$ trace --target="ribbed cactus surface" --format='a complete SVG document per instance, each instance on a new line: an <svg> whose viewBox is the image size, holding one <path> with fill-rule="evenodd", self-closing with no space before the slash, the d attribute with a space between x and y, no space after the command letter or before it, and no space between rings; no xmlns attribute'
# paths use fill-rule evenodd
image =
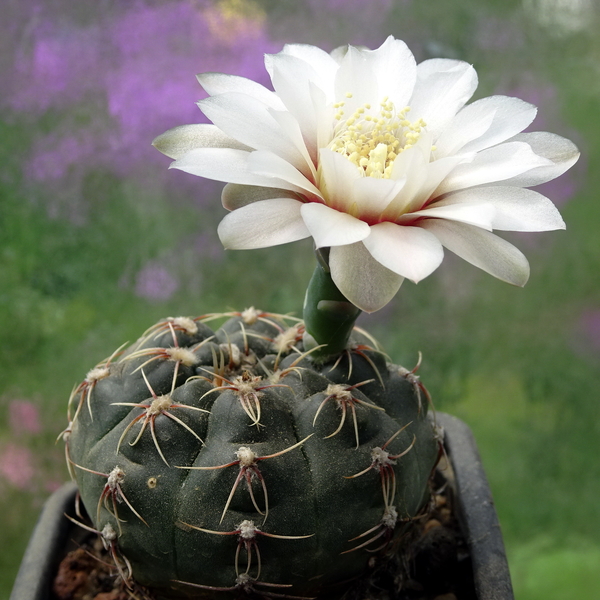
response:
<svg viewBox="0 0 600 600"><path fill-rule="evenodd" d="M337 595L349 581L363 573L370 559L401 547L403 534L427 502L429 477L437 459L438 447L423 388L415 375L403 368L390 364L368 336L356 331L346 352L326 364L315 364L302 348L303 323L249 309L233 315L215 332L208 325L215 315L196 318L169 318L153 326L129 350L116 352L92 370L72 394L69 404L69 426L64 435L69 466L77 481L85 507L125 579L132 578L161 598L210 594L216 598L253 591L271 597Z"/></svg>

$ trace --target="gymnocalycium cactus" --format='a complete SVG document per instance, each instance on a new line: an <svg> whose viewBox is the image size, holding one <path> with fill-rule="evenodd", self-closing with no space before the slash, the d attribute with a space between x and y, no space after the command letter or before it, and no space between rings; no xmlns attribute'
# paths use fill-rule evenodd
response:
<svg viewBox="0 0 600 600"><path fill-rule="evenodd" d="M371 563L402 549L409 529L428 504L430 475L439 455L439 434L428 410L428 394L415 372L390 364L371 337L354 326L360 311L376 311L393 298L405 277L417 282L439 267L444 247L504 281L523 286L529 275L528 261L515 247L492 234L491 230L542 231L565 227L559 213L546 197L525 188L556 178L578 160L578 151L570 141L548 133L521 133L535 117L536 108L515 98L496 96L465 105L477 86L475 69L463 61L436 59L417 64L404 43L391 37L375 51L350 47L328 54L312 46L286 45L282 52L265 58L275 92L243 78L209 72L198 77L209 96L199 106L214 123L178 127L156 138L154 146L175 160L172 167L225 182L223 205L231 211L219 226L219 236L227 248L244 249L270 246L313 236L319 260L305 296L303 321L251 309L235 314L164 319L124 352L121 348L89 372L69 401L69 426L64 434L68 463L89 514L127 585L135 579L158 597L256 594L269 597L304 598L338 594ZM226 315L229 319L214 332L207 324Z"/></svg>
<svg viewBox="0 0 600 600"><path fill-rule="evenodd" d="M139 583L163 593L242 589L309 597L337 590L334 584L351 579L363 571L374 551L389 550L427 501L429 478L439 452L428 413L426 393L415 374L389 363L370 338L356 330L346 350L334 360L316 365L302 346L303 323L252 309L231 316L215 333L207 324L216 316L167 319L152 327L133 347L95 367L71 398L72 423L67 434L67 452L85 505L107 544L114 544L114 558L126 580L131 574Z"/></svg>

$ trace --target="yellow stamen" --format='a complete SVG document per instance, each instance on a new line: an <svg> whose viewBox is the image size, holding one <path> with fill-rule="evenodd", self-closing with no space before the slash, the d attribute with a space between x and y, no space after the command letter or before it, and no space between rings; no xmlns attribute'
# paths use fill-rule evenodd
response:
<svg viewBox="0 0 600 600"><path fill-rule="evenodd" d="M357 108L347 120L342 120L344 110L338 110L335 115L336 124L335 137L328 148L344 156L357 167L363 176L378 178L390 178L394 162L398 155L415 144L421 136L426 125L422 118L412 122L405 117L411 108L407 106L398 111L393 103L388 97L384 97L376 109L371 110L371 104L367 103ZM345 104L342 100L333 105L334 109L338 109ZM352 94L348 92L345 97L351 98Z"/></svg>

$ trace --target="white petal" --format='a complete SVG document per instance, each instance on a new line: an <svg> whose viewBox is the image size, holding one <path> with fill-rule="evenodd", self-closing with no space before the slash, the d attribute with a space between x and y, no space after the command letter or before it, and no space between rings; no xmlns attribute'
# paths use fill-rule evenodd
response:
<svg viewBox="0 0 600 600"><path fill-rule="evenodd" d="M477 101L463 108L442 132L439 139L435 142L439 156L443 156L460 151L465 152L476 152L505 141L523 130L532 122L536 115L538 109L533 105L516 98L504 96L490 96Z"/></svg>
<svg viewBox="0 0 600 600"><path fill-rule="evenodd" d="M460 155L443 158L432 162L426 163L422 166L425 174L417 181L419 185L415 187L412 193L412 198L405 204L405 211L418 210L428 202L433 193L446 176L459 164L463 162L467 163L471 161L473 157ZM395 220L395 215L386 220Z"/></svg>
<svg viewBox="0 0 600 600"><path fill-rule="evenodd" d="M278 181L286 181L288 185L282 186L268 186L271 187L281 187L284 189L294 189L305 192L315 198L322 199L319 189L291 164L268 150L255 151L251 153L248 159L248 167L251 172L257 175L268 178L273 178Z"/></svg>
<svg viewBox="0 0 600 600"><path fill-rule="evenodd" d="M332 107L327 104L326 95L324 91L314 84L310 82L309 86L310 90L310 98L314 109L316 128L316 134L312 137L317 141L314 145L308 148L310 154L316 164L318 160L319 149L327 147L333 138L334 124L332 117Z"/></svg>
<svg viewBox="0 0 600 600"><path fill-rule="evenodd" d="M218 229L218 234L224 247L228 249L253 249L273 246L307 238L310 234L303 221L300 212L302 206L301 202L287 198L262 200L235 210L227 215L220 223Z"/></svg>
<svg viewBox="0 0 600 600"><path fill-rule="evenodd" d="M542 166L550 165L551 161L534 153L529 145L523 142L507 142L482 151L476 154L471 163L458 165L440 185L434 193L435 197L445 193L479 185L488 184L494 182L503 182L532 169Z"/></svg>
<svg viewBox="0 0 600 600"><path fill-rule="evenodd" d="M317 84L319 76L311 66L303 60L290 55L281 53L274 55L266 55L264 64L269 64L272 71L271 77L274 89L283 102L287 110L297 119L309 152L314 156L316 152L316 135L317 131L315 110L312 101L310 83Z"/></svg>
<svg viewBox="0 0 600 600"><path fill-rule="evenodd" d="M551 163L546 166L541 166L507 180L505 184L525 187L536 186L551 180L561 175L578 161L580 153L574 143L563 137L547 132L534 132L530 133L520 133L511 140L528 143L537 155L547 158Z"/></svg>
<svg viewBox="0 0 600 600"><path fill-rule="evenodd" d="M327 52L315 46L304 44L285 44L282 52L302 60L309 64L315 72L317 76L315 83L324 90L330 89L339 65Z"/></svg>
<svg viewBox="0 0 600 600"><path fill-rule="evenodd" d="M473 112L473 107L482 112L494 110L494 119L485 134L475 139L462 148L461 152L477 152L481 150L503 142L522 131L531 124L537 113L537 109L534 105L514 97L498 96L492 96L478 101L464 108L462 112Z"/></svg>
<svg viewBox="0 0 600 600"><path fill-rule="evenodd" d="M226 134L213 124L189 124L175 127L165 132L154 139L152 145L165 155L171 158L176 159L193 149L202 147L223 148L229 148L245 150L251 149Z"/></svg>
<svg viewBox="0 0 600 600"><path fill-rule="evenodd" d="M351 244L365 239L369 234L370 229L368 224L344 212L340 212L322 204L314 203L305 203L301 209L302 217L315 242L317 248Z"/></svg>
<svg viewBox="0 0 600 600"><path fill-rule="evenodd" d="M403 282L404 278L383 266L373 258L362 242L353 244L331 247L329 259L329 264L333 281L345 297L363 311L370 313L383 308L395 295Z"/></svg>
<svg viewBox="0 0 600 600"><path fill-rule="evenodd" d="M378 88L378 80L369 63L362 52L353 46L349 46L348 50L336 74L335 83L335 100L344 102L344 112L345 118L349 117L360 107L367 103L378 104L382 98Z"/></svg>
<svg viewBox="0 0 600 600"><path fill-rule="evenodd" d="M199 148L190 151L172 163L169 168L174 168L195 175L219 181L291 190L299 192L303 191L292 183L284 179L279 179L273 175L265 176L254 173L249 169L249 157L253 154L242 150L214 148Z"/></svg>
<svg viewBox="0 0 600 600"><path fill-rule="evenodd" d="M532 190L508 186L496 186L492 187L472 188L454 193L435 203L435 206L449 206L455 204L481 202L492 205L496 210L492 222L493 229L511 231L548 231L566 228L564 222L558 210L550 200L541 194Z"/></svg>
<svg viewBox="0 0 600 600"><path fill-rule="evenodd" d="M343 59L347 52L349 45L345 44L335 48L335 49L331 51L330 55L335 62L340 65Z"/></svg>
<svg viewBox="0 0 600 600"><path fill-rule="evenodd" d="M390 203L400 192L406 183L405 178L399 180L389 179L378 179L370 177L362 177L353 181L352 190L352 206L356 205L356 209L360 218L369 221L378 221Z"/></svg>
<svg viewBox="0 0 600 600"><path fill-rule="evenodd" d="M418 227L401 226L388 222L384 222L371 227L371 234L362 242L376 260L387 268L402 276L407 278L416 283L431 274L440 264L443 258L443 249L441 243L432 233Z"/></svg>
<svg viewBox="0 0 600 600"><path fill-rule="evenodd" d="M353 193L353 185L355 181L362 177L357 167L343 156L327 148L322 148L319 154L320 160L321 178L320 185L327 200L328 205L342 212L348 212L352 203Z"/></svg>
<svg viewBox="0 0 600 600"><path fill-rule="evenodd" d="M477 139L484 135L490 128L494 119L495 111L474 115L473 118L468 118L469 113L463 114L477 102L462 109L449 123L443 130L435 142L435 156L440 159L460 152L463 147L473 140Z"/></svg>
<svg viewBox="0 0 600 600"><path fill-rule="evenodd" d="M206 116L220 129L240 142L258 150L269 150L300 169L306 166L306 161L298 149L285 134L280 125L273 117L268 106L261 102L243 94L230 92L202 100L198 104Z"/></svg>
<svg viewBox="0 0 600 600"><path fill-rule="evenodd" d="M220 73L210 72L200 74L196 76L200 84L210 96L231 92L242 93L262 102L272 108L278 110L283 110L285 107L277 95L260 84L247 78Z"/></svg>
<svg viewBox="0 0 600 600"><path fill-rule="evenodd" d="M417 65L417 78L412 97L410 101L411 111L408 116L412 122L419 118L423 118L427 125L427 130L437 135L465 104L473 94L477 86L477 75L473 67L466 62L448 59L429 59Z"/></svg>
<svg viewBox="0 0 600 600"><path fill-rule="evenodd" d="M281 198L288 198L297 199L297 195L293 192L281 189L229 183L222 190L221 198L223 206L228 210L232 211L246 205L263 200Z"/></svg>
<svg viewBox="0 0 600 600"><path fill-rule="evenodd" d="M418 217L444 219L465 223L491 231L495 213L494 205L481 202L468 204L453 204L443 205L441 202L432 204L425 209L408 214L399 220L400 224L403 220Z"/></svg>
<svg viewBox="0 0 600 600"><path fill-rule="evenodd" d="M489 273L499 279L515 285L522 286L527 282L529 275L529 265L526 258L516 247L491 233L472 226L460 223L435 219L421 221L421 227L430 231L437 237L444 246L468 262Z"/></svg>
<svg viewBox="0 0 600 600"><path fill-rule="evenodd" d="M417 202L420 192L428 181L429 159L431 153L430 146L431 137L429 133L421 137L416 144L399 154L395 161L392 169L391 178L398 181L405 178L406 182L384 212L385 220L394 220L399 215L416 208L420 208L421 203Z"/></svg>
<svg viewBox="0 0 600 600"><path fill-rule="evenodd" d="M368 51L363 51L367 64L373 71L378 82L379 102L387 95L399 110L407 105L412 94L416 79L417 68L413 54L404 42L389 36L379 49Z"/></svg>
<svg viewBox="0 0 600 600"><path fill-rule="evenodd" d="M316 181L317 175L315 164L316 161L310 156L302 135L299 125L297 121L289 111L280 111L270 110L272 116L279 125L286 138L289 139L303 159L302 163L298 163L299 170L311 180Z"/></svg>

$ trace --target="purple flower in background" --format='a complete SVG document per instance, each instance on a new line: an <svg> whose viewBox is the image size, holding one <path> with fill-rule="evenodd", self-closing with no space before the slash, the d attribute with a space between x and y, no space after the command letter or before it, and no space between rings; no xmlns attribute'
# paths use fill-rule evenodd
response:
<svg viewBox="0 0 600 600"><path fill-rule="evenodd" d="M137 296L153 301L165 301L171 298L179 288L179 284L177 280L166 268L156 261L150 261L137 273L135 284L135 292Z"/></svg>
<svg viewBox="0 0 600 600"><path fill-rule="evenodd" d="M183 121L200 121L204 118L194 103L203 96L201 89L189 74L204 71L222 71L257 79L265 79L261 54L277 49L266 37L263 15L253 2L197 0L193 2L181 1L149 6L141 1L127 3L127 9L103 13L90 3L91 25L61 21L43 5L32 2L28 7L28 22L22 24L24 30L3 95L3 103L14 111L37 116L52 110L58 115L51 133L40 136L33 144L29 159L23 163L29 180L55 184L60 193L67 187L63 179L68 178L70 188L80 187L85 173L91 169L107 169L119 175L146 180L150 169L152 177L169 177L161 170L159 176L152 164L163 164L149 144L156 134ZM62 16L69 14L66 5Z"/></svg>
<svg viewBox="0 0 600 600"><path fill-rule="evenodd" d="M32 402L25 400L14 400L10 402L8 410L10 430L15 434L18 435L25 433L34 434L40 433L42 429L38 408Z"/></svg>

